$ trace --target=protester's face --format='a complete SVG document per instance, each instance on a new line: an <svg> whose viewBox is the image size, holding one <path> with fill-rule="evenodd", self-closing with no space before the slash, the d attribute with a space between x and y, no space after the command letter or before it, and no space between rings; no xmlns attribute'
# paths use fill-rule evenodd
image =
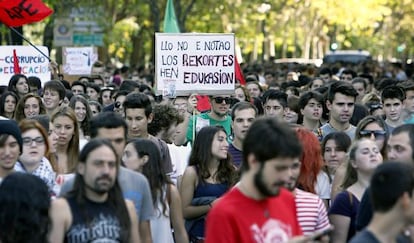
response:
<svg viewBox="0 0 414 243"><path fill-rule="evenodd" d="M404 101L404 106L408 113L413 114L414 114L414 92L413 90L410 90L406 91L406 99Z"/></svg>
<svg viewBox="0 0 414 243"><path fill-rule="evenodd" d="M355 159L350 161L356 170L362 173L368 174L372 174L376 167L382 163L383 162L383 158L377 145L375 142L369 139L363 139L358 142L358 147L356 150L355 155Z"/></svg>
<svg viewBox="0 0 414 243"><path fill-rule="evenodd" d="M86 93L84 91L84 90L83 86L79 85L75 85L71 87L71 91L72 91L74 95L78 95Z"/></svg>
<svg viewBox="0 0 414 243"><path fill-rule="evenodd" d="M339 149L334 139L331 139L326 142L325 147L325 151L324 149L323 154L325 162L331 172L335 172L338 167L347 159L346 152Z"/></svg>
<svg viewBox="0 0 414 243"><path fill-rule="evenodd" d="M114 103L114 111L118 113L122 116L124 117L124 111L123 104L126 98L127 97L122 95L117 97Z"/></svg>
<svg viewBox="0 0 414 243"><path fill-rule="evenodd" d="M313 97L312 100L311 98L303 109L301 109L301 112L304 118L307 119L315 121L317 121L321 119L323 108L322 109L322 104L314 99Z"/></svg>
<svg viewBox="0 0 414 243"><path fill-rule="evenodd" d="M185 98L176 98L174 101L174 106L178 111L179 113L183 115L187 113L188 109L188 100Z"/></svg>
<svg viewBox="0 0 414 243"><path fill-rule="evenodd" d="M362 129L360 133L363 132L370 132L372 133L365 135L367 136L363 136L360 134L361 137L365 137L370 139L373 141L375 141L379 149L381 150L385 145L384 143L385 141L386 134L381 135L381 134L378 133L385 132L384 128L382 128L379 124L375 122L370 122L372 123L367 124L364 129ZM374 133L377 132L377 134Z"/></svg>
<svg viewBox="0 0 414 243"><path fill-rule="evenodd" d="M24 106L24 114L26 118L30 118L34 116L39 115L40 111L40 107L38 99L31 97L26 100Z"/></svg>
<svg viewBox="0 0 414 243"><path fill-rule="evenodd" d="M13 136L9 135L5 141L4 145L0 147L0 170L5 171L12 171L17 160L20 152L20 148L18 143L16 139Z"/></svg>
<svg viewBox="0 0 414 243"><path fill-rule="evenodd" d="M12 96L10 95L6 97L4 107L5 112L9 113L13 113L16 107L16 102L17 102L15 98Z"/></svg>
<svg viewBox="0 0 414 243"><path fill-rule="evenodd" d="M352 74L341 74L340 79L341 81L345 81L350 83L352 80L353 79Z"/></svg>
<svg viewBox="0 0 414 243"><path fill-rule="evenodd" d="M75 133L75 125L74 123L69 117L65 116L57 116L53 122L53 125L55 129L55 131L58 136L58 140L57 142L60 146L69 144Z"/></svg>
<svg viewBox="0 0 414 243"><path fill-rule="evenodd" d="M90 87L87 87L87 96L88 96L90 100L94 100L97 101L98 99L99 94L98 93L96 90Z"/></svg>
<svg viewBox="0 0 414 243"><path fill-rule="evenodd" d="M251 84L247 84L246 87L249 93L250 97L255 98L261 97L260 96L261 92L260 89L256 83L249 83Z"/></svg>
<svg viewBox="0 0 414 243"><path fill-rule="evenodd" d="M83 122L86 116L86 111L87 113L86 107L82 102L78 101L76 101L74 111L76 115L76 117L78 121L79 122Z"/></svg>
<svg viewBox="0 0 414 243"><path fill-rule="evenodd" d="M413 149L410 144L411 144L408 132L402 132L396 135L391 135L388 141L387 150L387 155L388 159L395 161L399 161L409 163L414 163L413 154Z"/></svg>
<svg viewBox="0 0 414 243"><path fill-rule="evenodd" d="M322 79L317 79L313 81L311 87L310 85L310 90L314 90L323 86L324 82Z"/></svg>
<svg viewBox="0 0 414 243"><path fill-rule="evenodd" d="M53 123L51 121L49 124L48 138L49 144L49 150L51 153L55 153L56 151L57 146L58 142L58 136L54 127Z"/></svg>
<svg viewBox="0 0 414 243"><path fill-rule="evenodd" d="M125 110L125 117L128 127L128 137L131 138L136 138L145 137L147 134L148 129L147 131L148 122L149 124L152 120L151 116L147 118L145 114L145 109L143 108L129 108Z"/></svg>
<svg viewBox="0 0 414 243"><path fill-rule="evenodd" d="M94 116L95 116L99 114L98 106L93 104L90 104L90 109L93 117Z"/></svg>
<svg viewBox="0 0 414 243"><path fill-rule="evenodd" d="M383 101L383 109L387 120L397 122L400 120L402 108L403 108L402 103L399 99L395 98L388 98Z"/></svg>
<svg viewBox="0 0 414 243"><path fill-rule="evenodd" d="M347 96L340 93L336 93L332 102L327 101L327 108L330 112L330 119L342 124L347 123L348 123L352 116L354 111L354 108L355 98L351 96Z"/></svg>
<svg viewBox="0 0 414 243"><path fill-rule="evenodd" d="M359 100L363 98L366 93L366 90L363 83L361 82L355 82L357 83L353 83L352 85L357 92L358 94L358 98Z"/></svg>
<svg viewBox="0 0 414 243"><path fill-rule="evenodd" d="M296 187L298 178L300 174L301 167L301 163L299 160L295 160L290 169L290 176L285 186L288 190L293 191Z"/></svg>
<svg viewBox="0 0 414 243"><path fill-rule="evenodd" d="M218 95L213 97L212 97L210 102L211 104L211 111L215 114L220 117L223 117L227 115L229 111L230 107L230 101L227 102L225 99L229 100L230 96L226 95ZM216 98L221 99L219 98L223 98L221 102L216 101Z"/></svg>
<svg viewBox="0 0 414 243"><path fill-rule="evenodd" d="M263 107L264 107L264 114L267 116L277 117L279 119L283 119L284 113L284 109L283 107L278 100L274 99L271 99L267 100Z"/></svg>
<svg viewBox="0 0 414 243"><path fill-rule="evenodd" d="M29 91L29 86L25 78L21 77L16 84L16 90L19 95L23 95L28 93Z"/></svg>
<svg viewBox="0 0 414 243"><path fill-rule="evenodd" d="M242 88L239 88L235 89L235 98L236 98L240 101L246 101L246 97Z"/></svg>
<svg viewBox="0 0 414 243"><path fill-rule="evenodd" d="M51 110L52 110L58 107L59 105L60 99L59 94L58 92L53 90L48 89L44 91L43 100L44 104L46 109Z"/></svg>
<svg viewBox="0 0 414 243"><path fill-rule="evenodd" d="M122 127L112 128L98 128L97 137L107 139L111 142L117 153L118 157L121 157L126 143L125 132L124 127L120 126Z"/></svg>
<svg viewBox="0 0 414 243"><path fill-rule="evenodd" d="M234 138L240 141L243 141L246 135L248 130L255 119L256 114L254 109L248 108L249 109L237 110L234 113L234 117L232 123L232 127L234 135Z"/></svg>
<svg viewBox="0 0 414 243"><path fill-rule="evenodd" d="M103 91L102 95L101 99L102 97L102 105L105 106L112 104L113 101L111 97L111 91L109 90L105 91Z"/></svg>
<svg viewBox="0 0 414 243"><path fill-rule="evenodd" d="M114 185L116 180L117 170L117 165L116 156L110 148L106 146L101 146L90 152L85 162L78 165L78 173L82 175L86 186L86 191L95 194L101 195L107 193Z"/></svg>
<svg viewBox="0 0 414 243"><path fill-rule="evenodd" d="M227 141L227 137L226 133L220 130L214 136L211 147L211 151L214 158L221 160L222 159L226 159L228 155L228 149L229 145Z"/></svg>
<svg viewBox="0 0 414 243"><path fill-rule="evenodd" d="M39 165L42 158L45 154L46 150L46 142L41 134L38 129L30 129L23 133L22 132L23 146L23 150L21 155L20 156L19 161L23 163L26 167L31 166Z"/></svg>
<svg viewBox="0 0 414 243"><path fill-rule="evenodd" d="M145 156L140 157L137 152L133 144L129 143L130 144L127 144L124 150L122 157L122 161L125 167L135 171L137 171L141 172L144 165L147 161L149 156L145 157Z"/></svg>
<svg viewBox="0 0 414 243"><path fill-rule="evenodd" d="M298 120L298 112L297 114L294 110L287 107L285 110L284 115L284 119L287 123L296 124Z"/></svg>
<svg viewBox="0 0 414 243"><path fill-rule="evenodd" d="M320 77L325 83L329 82L331 78L329 74L321 74Z"/></svg>
<svg viewBox="0 0 414 243"><path fill-rule="evenodd" d="M287 184L291 175L291 170L293 163L299 159L295 158L276 158L264 162L264 164L260 165L254 165L259 168L255 168L257 171L254 176L254 182L255 186L258 190L264 197L277 196L279 193L281 187Z"/></svg>

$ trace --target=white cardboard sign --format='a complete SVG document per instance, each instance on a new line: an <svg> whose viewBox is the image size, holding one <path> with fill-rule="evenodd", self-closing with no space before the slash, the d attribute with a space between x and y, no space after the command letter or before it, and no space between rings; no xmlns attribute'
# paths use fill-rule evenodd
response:
<svg viewBox="0 0 414 243"><path fill-rule="evenodd" d="M98 59L97 50L93 47L63 47L63 73L70 75L91 75L92 66Z"/></svg>
<svg viewBox="0 0 414 243"><path fill-rule="evenodd" d="M183 34L171 33L156 33L155 38L156 44L155 48L156 52L155 68L157 93L169 97L174 97L178 95L188 95L192 93L209 94L230 94L234 93L235 77L235 59L234 34L223 34L187 33Z"/></svg>
<svg viewBox="0 0 414 243"><path fill-rule="evenodd" d="M13 50L16 50L16 55L18 59L21 70L21 74L22 74L28 77L31 76L35 76L39 78L43 83L49 81L51 78L51 74L49 68L49 60L35 49L34 47L30 46L0 46L0 85L8 85L10 79L14 74L14 61ZM48 57L49 57L49 51L47 47L43 46L35 46Z"/></svg>

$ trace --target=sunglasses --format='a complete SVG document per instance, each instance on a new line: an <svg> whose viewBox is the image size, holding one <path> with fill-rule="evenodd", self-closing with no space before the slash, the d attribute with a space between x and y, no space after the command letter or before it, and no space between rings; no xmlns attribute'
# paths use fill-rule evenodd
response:
<svg viewBox="0 0 414 243"><path fill-rule="evenodd" d="M359 133L361 137L371 137L372 135L373 134L376 139L384 139L386 135L386 132L385 131L375 130L361 130Z"/></svg>
<svg viewBox="0 0 414 243"><path fill-rule="evenodd" d="M216 103L221 104L224 100L226 104L230 104L231 100L231 98L229 97L215 97L213 98Z"/></svg>

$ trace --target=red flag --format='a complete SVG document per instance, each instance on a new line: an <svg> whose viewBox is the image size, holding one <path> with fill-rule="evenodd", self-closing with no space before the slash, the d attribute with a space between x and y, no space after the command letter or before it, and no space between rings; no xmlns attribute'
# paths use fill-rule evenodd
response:
<svg viewBox="0 0 414 243"><path fill-rule="evenodd" d="M0 22L1 22L10 27L17 27L26 24L40 21L53 13L53 11L49 8L40 0L0 0Z"/></svg>
<svg viewBox="0 0 414 243"><path fill-rule="evenodd" d="M13 58L14 70L14 74L20 74L21 72L21 68L19 66L19 61L16 53L16 49L13 49Z"/></svg>
<svg viewBox="0 0 414 243"><path fill-rule="evenodd" d="M241 70L241 68L236 56L235 57L235 76L237 81L238 79L241 85L245 85L246 83L245 79L244 78L243 74Z"/></svg>

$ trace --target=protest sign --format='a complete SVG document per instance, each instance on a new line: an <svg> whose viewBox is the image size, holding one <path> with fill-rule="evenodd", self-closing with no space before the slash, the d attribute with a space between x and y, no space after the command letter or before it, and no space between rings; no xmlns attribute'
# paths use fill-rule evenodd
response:
<svg viewBox="0 0 414 243"><path fill-rule="evenodd" d="M235 65L234 34L210 34L188 33L184 34L174 33L156 33L155 39L156 41L156 56L155 65L156 87L157 93L169 97L174 97L178 95L187 95L192 93L209 94L231 94L234 92L235 78Z"/></svg>
<svg viewBox="0 0 414 243"><path fill-rule="evenodd" d="M28 77L31 76L36 76L43 82L49 81L51 78L51 74L49 68L49 61L46 57L41 54L34 48L30 46L0 46L0 85L8 85L9 80L14 74L14 59L13 55L14 49L18 59L18 63L22 74ZM49 52L47 47L43 46L36 46L39 50L49 57Z"/></svg>
<svg viewBox="0 0 414 243"><path fill-rule="evenodd" d="M98 59L97 49L93 47L63 47L63 73L69 75L91 75L91 70L93 65Z"/></svg>

